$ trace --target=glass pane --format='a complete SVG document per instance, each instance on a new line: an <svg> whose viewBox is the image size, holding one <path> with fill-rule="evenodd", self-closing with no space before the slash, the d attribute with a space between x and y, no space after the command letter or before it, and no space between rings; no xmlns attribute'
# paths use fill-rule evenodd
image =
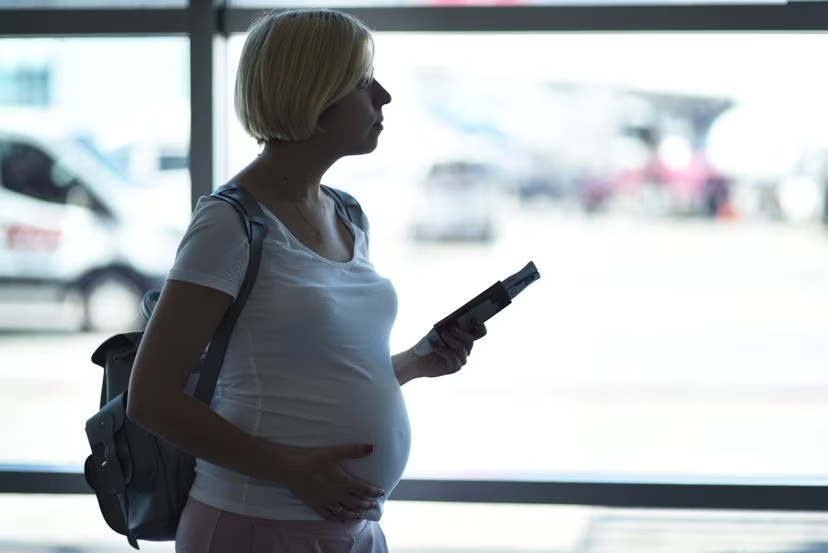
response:
<svg viewBox="0 0 828 553"><path fill-rule="evenodd" d="M732 551L743 553L821 553L828 542L828 516L824 514L767 512L634 510L542 505L423 503L390 501L381 523L391 551L403 553L604 553L622 551L641 553L668 553L672 552L717 553ZM98 513L93 496L28 496L0 495L0 511L6 524L0 526L0 553L38 553L49 551L71 551L75 553L105 553L130 550L123 537L109 530ZM172 543L140 542L141 551L173 552Z"/></svg>
<svg viewBox="0 0 828 553"><path fill-rule="evenodd" d="M75 553L112 553L118 551L132 551L125 538L111 530L106 524L100 512L94 495L28 495L0 494L0 512L3 517L4 524L0 525L0 553L38 553L68 551ZM141 541L140 551L173 553L173 543L156 543Z"/></svg>
<svg viewBox="0 0 828 553"><path fill-rule="evenodd" d="M138 303L145 290L159 285L167 271L189 216L189 175L185 163L169 163L168 157L187 158L189 138L188 45L184 38L39 39L0 40L0 234L0 434L0 463L37 463L81 465L88 452L84 431L85 422L96 410L103 373L89 359L96 346L115 331L136 328Z"/></svg>
<svg viewBox="0 0 828 553"><path fill-rule="evenodd" d="M410 347L436 322L484 289L534 260L542 276L488 324L489 334L477 344L468 366L457 375L404 386L414 432L408 477L459 478L655 477L701 479L805 478L826 472L828 448L821 437L828 390L828 251L826 189L828 178L828 74L813 68L813 54L828 47L826 34L510 34L468 35L388 34L377 35L376 74L392 94L378 150L373 155L343 159L326 175L326 183L354 193L372 221L372 258L397 287L400 307L392 341L396 352ZM242 132L229 104L228 177L254 157L258 146ZM234 76L243 36L230 40L229 65ZM483 167L487 176L465 179Z"/></svg>
<svg viewBox="0 0 828 553"><path fill-rule="evenodd" d="M15 8L23 9L42 8L112 8L116 9L135 8L141 7L151 8L183 7L188 4L188 0L0 0L0 9Z"/></svg>

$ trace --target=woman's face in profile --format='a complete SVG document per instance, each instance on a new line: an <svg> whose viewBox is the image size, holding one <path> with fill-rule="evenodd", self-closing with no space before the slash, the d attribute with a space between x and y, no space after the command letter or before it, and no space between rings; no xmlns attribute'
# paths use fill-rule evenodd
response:
<svg viewBox="0 0 828 553"><path fill-rule="evenodd" d="M342 156L371 153L377 146L379 137L382 131L382 108L392 100L387 90L374 78L360 86L325 111L320 118L320 126L324 131L323 136L325 141L334 146Z"/></svg>

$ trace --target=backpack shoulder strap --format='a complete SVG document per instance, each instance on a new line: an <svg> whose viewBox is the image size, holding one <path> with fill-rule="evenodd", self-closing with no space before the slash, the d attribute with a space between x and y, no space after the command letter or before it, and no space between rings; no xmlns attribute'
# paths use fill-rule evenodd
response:
<svg viewBox="0 0 828 553"><path fill-rule="evenodd" d="M369 235L369 224L367 218L358 201L350 194L342 190L324 185L321 186L324 191L333 198L336 205L340 212L344 214L348 220L363 230L366 236L366 242Z"/></svg>
<svg viewBox="0 0 828 553"><path fill-rule="evenodd" d="M264 213L255 198L247 191L230 182L215 190L211 195L230 203L242 217L250 245L248 266L239 292L236 299L231 305L219 325L210 342L204 363L193 395L201 401L209 405L213 397L217 381L234 326L250 294L258 274L264 241L267 231L267 223Z"/></svg>

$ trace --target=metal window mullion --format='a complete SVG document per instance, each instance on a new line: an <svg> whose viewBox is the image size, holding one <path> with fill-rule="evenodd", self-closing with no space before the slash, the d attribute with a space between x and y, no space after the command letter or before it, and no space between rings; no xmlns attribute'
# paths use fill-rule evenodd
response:
<svg viewBox="0 0 828 553"><path fill-rule="evenodd" d="M194 207L199 197L211 194L216 177L215 134L215 115L217 107L214 98L214 72L215 68L214 41L219 32L218 24L220 12L224 7L224 2L217 0L191 0L189 12L190 64L190 100L191 118L189 157L191 184L191 207Z"/></svg>
<svg viewBox="0 0 828 553"><path fill-rule="evenodd" d="M579 505L625 508L702 509L760 511L828 511L828 495L824 486L814 485L801 486L777 485L694 484L567 481L528 482L522 481L403 480L391 497L396 500L489 503Z"/></svg>
<svg viewBox="0 0 828 553"><path fill-rule="evenodd" d="M380 32L590 32L703 31L819 31L828 30L828 2L802 2L802 3L745 5L591 6L439 7L365 7L344 9L363 20L373 29ZM243 33L262 10L249 8L228 8L224 20L224 30L229 33Z"/></svg>
<svg viewBox="0 0 828 553"><path fill-rule="evenodd" d="M409 480L403 480L389 499L397 501L456 502L461 503L564 505L596 506L622 508L698 509L713 510L823 512L828 511L828 494L825 486L700 484L628 483L573 481L550 481L542 482L506 481ZM38 471L0 469L0 494L91 494L82 474L63 471Z"/></svg>
<svg viewBox="0 0 828 553"><path fill-rule="evenodd" d="M69 36L110 36L127 35L131 36L150 35L182 35L188 33L188 8L144 9L117 9L87 9L83 8L65 9L44 9L0 9L0 38L20 37Z"/></svg>

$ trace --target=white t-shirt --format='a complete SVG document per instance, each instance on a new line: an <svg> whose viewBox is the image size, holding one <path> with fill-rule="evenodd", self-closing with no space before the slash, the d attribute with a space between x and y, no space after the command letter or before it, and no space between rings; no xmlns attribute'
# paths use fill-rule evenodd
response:
<svg viewBox="0 0 828 553"><path fill-rule="evenodd" d="M388 339L397 313L397 297L391 282L377 274L367 255L366 237L362 230L346 221L355 236L355 255L347 262L334 262L317 254L296 239L275 215L262 206L269 221L258 278L232 334L212 405L217 413L250 434L288 447L311 448L348 444L374 444L371 456L342 463L346 471L390 493L403 475L410 449L410 426L403 397L391 363ZM249 246L239 213L221 199L202 197L198 203L167 278L207 286L237 297L247 265ZM190 496L210 506L235 513L281 520L312 520L320 517L284 487L256 480L199 460ZM364 514L368 520L380 520L383 506L381 497L377 509Z"/></svg>

